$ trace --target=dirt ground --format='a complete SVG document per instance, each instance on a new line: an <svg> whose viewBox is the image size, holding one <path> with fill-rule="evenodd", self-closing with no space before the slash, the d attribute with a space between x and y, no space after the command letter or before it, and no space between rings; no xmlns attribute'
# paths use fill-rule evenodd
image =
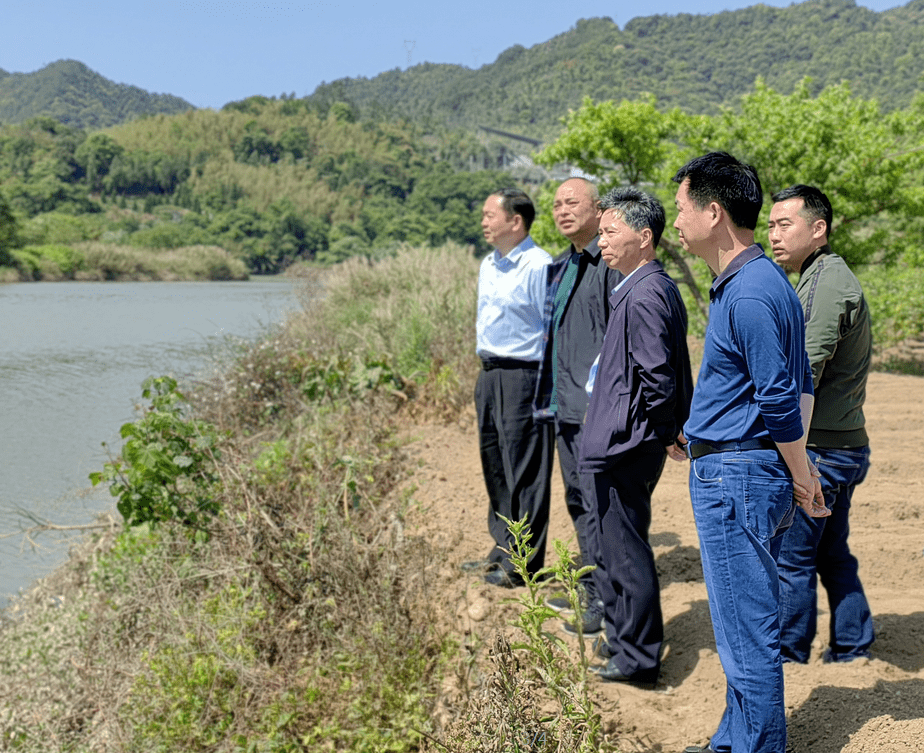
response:
<svg viewBox="0 0 924 753"><path fill-rule="evenodd" d="M924 750L924 467L919 460L924 439L924 378L876 373L870 377L866 414L872 449L872 470L855 494L851 520L851 546L860 563L862 579L878 626L872 659L833 665L823 664L820 657L827 644L828 608L822 591L818 633L808 665L784 665L790 751L818 753L874 753ZM714 730L724 706L725 679L716 653L687 486L688 465L668 461L653 500L652 540L660 578L666 637L661 678L654 691L595 681L594 687L606 728L613 729L622 751L680 752L687 744L703 744ZM486 499L477 448L473 409L456 424L418 426L411 449L420 462L414 495L429 522L441 521L437 541L444 554L437 578L453 633L460 639L474 635L489 644L493 631L509 622L514 607L504 602L513 592L483 584L479 577L462 574L458 564L485 555L492 544L486 525ZM556 468L550 537L573 541L573 529L565 508L560 478ZM566 637L557 620L546 625Z"/></svg>

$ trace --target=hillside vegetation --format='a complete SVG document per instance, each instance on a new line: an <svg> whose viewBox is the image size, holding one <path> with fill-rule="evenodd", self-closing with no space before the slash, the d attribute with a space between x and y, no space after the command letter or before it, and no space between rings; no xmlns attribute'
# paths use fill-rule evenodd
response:
<svg viewBox="0 0 924 753"><path fill-rule="evenodd" d="M61 59L33 73L10 73L0 70L0 124L20 123L41 114L80 128L100 128L128 121L142 115L163 114L175 114L194 108L189 102L170 94L152 94L138 87L111 82L79 61Z"/></svg>
<svg viewBox="0 0 924 753"><path fill-rule="evenodd" d="M905 6L877 13L855 4L854 0L810 0L781 9L762 5L710 15L662 15L634 18L621 29L611 18L580 19L570 30L528 49L518 44L507 49L492 63L475 70L456 65L424 63L404 71L392 70L371 78L345 78L318 87L311 97L320 102L346 99L366 114L382 112L470 128L485 125L509 129L527 136L546 138L558 132L561 118L587 95L596 100L633 99L644 93L653 93L664 107L679 107L691 113L715 113L720 106L734 106L761 76L772 89L788 94L804 76L811 76L816 90L848 80L857 95L878 100L885 111L908 105L917 91L924 66L924 0L913 0Z"/></svg>
<svg viewBox="0 0 924 753"><path fill-rule="evenodd" d="M515 43L494 61L475 70L452 64L423 63L403 71L395 69L371 78L345 78L320 85L309 99L323 113L335 102L349 102L362 117L404 118L471 130L485 124L545 140L558 133L562 116L588 96L598 100L632 98L653 93L665 109L676 106L690 113L715 113L720 106L734 106L760 76L775 90L788 94L804 76L811 76L816 93L827 86L849 80L856 95L877 99L885 112L909 105L924 73L924 0L879 12L858 6L854 0L810 0L779 9L761 5L710 15L683 14L637 17L620 27L617 18L581 19L570 29L529 49ZM0 72L0 124L15 124L43 114L81 128L106 128L144 115L181 113L193 107L183 99L109 81L77 61L62 60L33 73Z"/></svg>
<svg viewBox="0 0 924 753"><path fill-rule="evenodd" d="M406 122L357 122L353 109L341 102L321 112L303 100L276 100L254 97L216 112L208 109L148 117L92 134L41 116L20 125L0 128L0 214L8 218L0 228L0 267L8 267L7 279L114 278L123 273L86 264L79 244L94 242L158 253L167 249L218 245L254 273L276 273L298 260L337 261L363 252L386 251L401 242L438 244L448 240L483 246L477 213L485 196L513 179L494 171L459 172L473 160L483 160L488 151L476 139L441 129L426 130ZM74 248L73 258L62 265L50 245Z"/></svg>

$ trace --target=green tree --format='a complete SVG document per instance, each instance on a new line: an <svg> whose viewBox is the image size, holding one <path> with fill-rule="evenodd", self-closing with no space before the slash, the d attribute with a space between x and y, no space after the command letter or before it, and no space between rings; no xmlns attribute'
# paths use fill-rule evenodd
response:
<svg viewBox="0 0 924 753"><path fill-rule="evenodd" d="M18 233L18 228L16 219L9 205L6 201L2 194L0 194L0 266L15 266L15 259L9 251L17 245Z"/></svg>
<svg viewBox="0 0 924 753"><path fill-rule="evenodd" d="M595 103L587 96L581 107L566 118L566 132L537 155L536 161L549 166L564 162L579 167L584 173L599 179L601 191L622 183L643 184L647 190L655 190L667 204L671 176L683 160L683 152L676 140L682 133L691 132L700 119L687 115L676 109L666 112L658 110L655 96L646 95L636 101L607 102ZM703 320L708 316L702 288L677 243L663 236L659 247L666 254L690 292ZM538 196L541 211L535 234L548 244L556 237L550 211L554 192L546 189Z"/></svg>
<svg viewBox="0 0 924 753"><path fill-rule="evenodd" d="M100 191L103 187L103 178L108 174L114 159L124 153L124 149L109 136L101 133L93 133L77 148L74 156L76 161L84 171L91 191Z"/></svg>
<svg viewBox="0 0 924 753"><path fill-rule="evenodd" d="M665 166L672 167L677 160L678 149L673 140L686 126L689 117L676 108L668 112L658 111L656 98L651 94L634 101L606 101L595 104L590 97L585 97L582 106L565 118L565 132L535 157L538 163L551 166L560 163L569 163L602 180L605 188L619 183L638 184L656 182L662 179Z"/></svg>
<svg viewBox="0 0 924 753"><path fill-rule="evenodd" d="M742 97L740 110L726 110L719 118L698 120L691 141L701 141L726 150L756 166L769 203L771 194L797 182L819 186L829 196L834 209L832 228L839 253L852 263L895 260L921 248L924 210L924 190L921 177L924 170L924 96L918 95L911 107L883 115L877 102L853 96L847 83L827 87L814 97L811 93L811 80L805 77L790 96L778 93L758 79L753 92Z"/></svg>
<svg viewBox="0 0 924 753"><path fill-rule="evenodd" d="M582 108L567 118L567 131L536 158L547 165L566 161L599 178L603 189L617 182L640 183L660 196L670 212L674 188L669 178L688 157L715 150L726 150L755 166L761 177L767 204L773 192L795 183L817 184L831 199L836 214L833 229L838 252L852 263L905 259L914 264L924 243L924 96L919 95L911 107L884 115L876 102L852 96L848 84L830 86L813 96L810 79L804 79L790 95L779 94L758 79L754 91L742 97L740 109L728 109L716 117L682 115L678 110L660 114L652 97L632 102L595 104L586 98ZM669 223L660 247L670 258L691 291L702 316L706 315L703 291L707 278L679 250ZM540 195L540 205L552 195L547 191Z"/></svg>

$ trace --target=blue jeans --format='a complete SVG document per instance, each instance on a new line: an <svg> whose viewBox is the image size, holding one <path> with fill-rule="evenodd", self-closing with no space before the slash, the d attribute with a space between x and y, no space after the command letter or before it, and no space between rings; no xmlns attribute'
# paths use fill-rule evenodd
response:
<svg viewBox="0 0 924 753"><path fill-rule="evenodd" d="M773 449L715 453L691 461L690 489L718 654L727 679L726 710L709 746L715 751L741 753L785 753L786 729L782 664L779 649L779 580L776 563L783 530L790 524L794 510L792 479L782 459Z"/></svg>
<svg viewBox="0 0 924 753"><path fill-rule="evenodd" d="M827 661L846 661L869 656L874 637L871 611L858 576L858 563L848 548L849 512L854 488L865 479L870 465L868 447L852 449L809 449L810 456L819 469L826 504L832 511L831 517L811 518L800 509L791 528L784 537L779 562L781 597L781 650L784 661L807 663L817 624L817 581L819 577L827 593L830 611L830 648L826 655Z"/></svg>

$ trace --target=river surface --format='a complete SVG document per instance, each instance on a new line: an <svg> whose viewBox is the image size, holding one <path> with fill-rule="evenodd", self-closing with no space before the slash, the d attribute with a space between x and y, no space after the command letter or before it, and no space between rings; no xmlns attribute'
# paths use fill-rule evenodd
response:
<svg viewBox="0 0 924 753"><path fill-rule="evenodd" d="M67 554L67 537L42 533L31 544L20 532L37 519L63 525L92 523L97 513L115 509L114 500L105 489L91 490L87 474L100 469L108 456L101 443L107 441L116 452L120 446L119 426L136 417L135 406L141 403L141 382L151 375L172 374L183 384L220 366L241 340L253 340L298 308L297 283L285 279L267 278L244 282L130 283L77 282L0 284L0 608L9 597L62 562Z"/></svg>

